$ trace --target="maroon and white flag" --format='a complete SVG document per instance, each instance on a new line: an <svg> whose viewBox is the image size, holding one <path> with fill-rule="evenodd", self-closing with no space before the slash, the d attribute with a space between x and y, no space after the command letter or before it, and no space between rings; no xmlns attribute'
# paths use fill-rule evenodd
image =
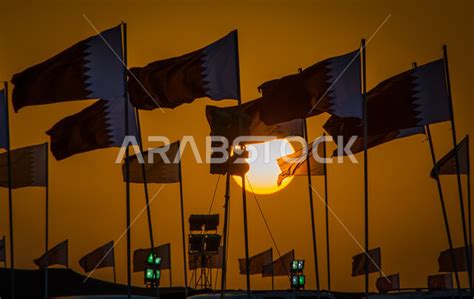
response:
<svg viewBox="0 0 474 299"><path fill-rule="evenodd" d="M381 293L386 293L390 291L395 291L400 289L400 282L399 273L398 273L390 275L379 277L376 282L376 286L378 291Z"/></svg>
<svg viewBox="0 0 474 299"><path fill-rule="evenodd" d="M294 259L295 254L293 249L283 255L279 258L271 263L272 264L264 265L264 266L262 274L263 277L274 276L289 276L290 274L291 263L295 258Z"/></svg>
<svg viewBox="0 0 474 299"><path fill-rule="evenodd" d="M367 251L369 252L364 252L355 256L353 256L352 261L352 276L365 275L365 266L368 262L368 273L380 272L381 268L381 248L375 248Z"/></svg>
<svg viewBox="0 0 474 299"><path fill-rule="evenodd" d="M326 59L315 64L297 73L263 83L259 88L262 93L262 101L260 115L261 120L267 124L274 124L297 119L305 118L326 112L341 117L353 117L362 118L362 105L360 59L358 50L339 56Z"/></svg>
<svg viewBox="0 0 474 299"><path fill-rule="evenodd" d="M469 270L468 265L466 257L466 251L465 247L459 247L457 248L453 248L453 250L448 249L440 253L438 260L439 269L438 272L455 272L455 270L461 272L465 272ZM455 265L456 269L454 269L452 258L452 254L454 257Z"/></svg>
<svg viewBox="0 0 474 299"><path fill-rule="evenodd" d="M213 100L232 99L237 99L239 95L237 55L237 31L235 30L211 44L199 50L181 56L153 62L143 67L135 67L130 69L132 75L128 83L128 88L132 104L139 109L152 110L158 108L174 108L180 105L193 102L197 98L207 97Z"/></svg>
<svg viewBox="0 0 474 299"><path fill-rule="evenodd" d="M48 267L54 265L62 265L68 268L68 240L65 240L57 245L51 249L49 249L47 253L43 254L40 258L34 260L34 262L39 268L43 268Z"/></svg>
<svg viewBox="0 0 474 299"><path fill-rule="evenodd" d="M264 270L264 266L272 263L272 248L271 248L267 250L249 258L249 271L251 275L254 274L262 274ZM246 260L247 259L243 258L238 259L239 263L240 274L246 274Z"/></svg>
<svg viewBox="0 0 474 299"><path fill-rule="evenodd" d="M88 273L93 270L96 269L108 267L112 267L115 265L114 252L114 243L115 242L111 241L103 245L98 248L87 254L78 261L80 265L86 273Z"/></svg>
<svg viewBox="0 0 474 299"><path fill-rule="evenodd" d="M453 287L452 274L450 273L443 273L445 274L440 274L432 275L428 276L427 282L429 290L444 289L452 289Z"/></svg>

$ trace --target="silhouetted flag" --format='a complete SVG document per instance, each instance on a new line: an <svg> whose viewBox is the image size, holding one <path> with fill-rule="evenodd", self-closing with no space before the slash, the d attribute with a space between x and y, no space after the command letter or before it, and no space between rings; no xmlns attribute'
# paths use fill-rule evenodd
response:
<svg viewBox="0 0 474 299"><path fill-rule="evenodd" d="M68 267L68 240L65 240L49 250L48 252L47 259L46 258L46 254L44 254L39 258L34 260L34 263L40 268L45 268L47 264L48 267L54 265L62 265Z"/></svg>
<svg viewBox="0 0 474 299"><path fill-rule="evenodd" d="M120 25L103 32L99 35L93 36L80 42L51 58L14 75L11 81L14 85L12 100L15 111L25 106L38 105L76 100L100 98L110 100L124 97L124 67L121 62L122 54L122 35Z"/></svg>
<svg viewBox="0 0 474 299"><path fill-rule="evenodd" d="M146 249L139 249L134 251L133 258L133 272L141 272L145 270L146 261L149 255L152 251L150 247ZM161 257L161 269L171 269L171 247L170 243L168 243L155 247L155 253L157 257Z"/></svg>
<svg viewBox="0 0 474 299"><path fill-rule="evenodd" d="M46 186L46 180L47 176L46 169L46 159L48 152L48 143L36 145L16 149L10 151L12 170L12 188L16 189L17 188L39 186ZM2 153L0 156L0 187L4 187L8 188L8 164L7 153Z"/></svg>
<svg viewBox="0 0 474 299"><path fill-rule="evenodd" d="M264 270L264 266L272 263L272 250L271 248L267 250L254 256L250 257L249 262L249 266L250 274L262 274ZM246 274L246 260L247 259L243 258L238 259L239 263L240 274Z"/></svg>
<svg viewBox="0 0 474 299"><path fill-rule="evenodd" d="M242 116L241 129L239 126L239 106L234 106L221 108L213 106L206 106L206 115L211 131L209 136L221 136L226 137L230 145L236 137L241 136L268 137L273 136L276 138L284 138L290 136L303 136L303 122L299 119L273 125L267 125L261 121L259 116L260 112L259 106L262 100L258 99L242 104L241 109ZM240 175L248 170L248 165L244 164L236 164L231 161L225 164L210 163L211 174L225 174L229 172L234 175ZM222 153L212 153L210 158L220 158ZM256 143L270 140L266 138L258 141L250 141L247 143ZM214 140L212 145L216 147L221 145ZM238 157L234 157L229 160L234 160Z"/></svg>
<svg viewBox="0 0 474 299"><path fill-rule="evenodd" d="M441 289L452 289L453 287L452 274L450 273L446 273L444 274L440 274L432 275L428 276L427 282L428 286L428 289L432 290Z"/></svg>
<svg viewBox="0 0 474 299"><path fill-rule="evenodd" d="M230 143L238 136L274 136L278 138L284 138L290 136L303 136L303 121L299 119L272 125L268 125L260 120L260 111L259 107L263 99L257 99L245 103L241 105L242 120L241 122L242 128L239 132L239 106L234 106L221 108L213 106L206 106L206 115L211 131L210 136L223 136L227 138Z"/></svg>
<svg viewBox="0 0 474 299"><path fill-rule="evenodd" d="M148 151L142 153L143 161L146 161L145 167L147 183L172 183L179 182L179 164L173 162L176 156L179 155L179 141L177 141L168 145L169 149L163 153L164 157L159 154L153 154L153 160L151 164L148 158ZM130 174L129 178L131 183L144 183L142 166L139 162L139 160L136 155L130 156L129 170L130 168ZM125 170L125 162L122 166L123 180L126 181ZM160 147L163 151L165 147Z"/></svg>
<svg viewBox="0 0 474 299"><path fill-rule="evenodd" d="M222 268L223 247L221 245L219 248L218 254L212 255L211 255L209 260L205 261L205 267L209 267L213 269L218 269ZM189 270L193 270L201 268L202 264L201 254L189 254Z"/></svg>
<svg viewBox="0 0 474 299"><path fill-rule="evenodd" d="M8 113L7 108L7 96L5 93L5 89L1 89L3 90L0 90L0 148L7 149L9 148L8 131L9 126L7 117Z"/></svg>
<svg viewBox="0 0 474 299"><path fill-rule="evenodd" d="M397 274L394 274L377 278L376 284L377 290L381 293L386 293L390 291L395 291L400 289L400 282L399 273L395 273Z"/></svg>
<svg viewBox="0 0 474 299"><path fill-rule="evenodd" d="M269 264L265 265L264 266L262 274L263 277L274 276L289 276L290 274L290 265L291 263L294 259L294 250L289 251L291 252L286 253L276 260Z"/></svg>
<svg viewBox="0 0 474 299"><path fill-rule="evenodd" d="M82 257L79 261L80 265L86 273L88 273L93 270L96 269L108 267L113 267L115 262L114 255L114 243L115 242L111 241L96 249Z"/></svg>
<svg viewBox="0 0 474 299"><path fill-rule="evenodd" d="M364 151L364 141L362 129L362 123L359 119L351 118L340 118L332 115L326 122L323 127L333 138L336 142L338 137L343 137L343 145L347 144L352 136L356 136L357 138L351 147L351 152L354 154ZM425 134L424 126L416 127L407 129L403 129L396 131L387 132L368 136L368 149L372 148L385 143L392 141L396 139L403 138L418 134ZM333 156L339 156L338 148L333 152ZM347 154L341 150L343 155Z"/></svg>
<svg viewBox="0 0 474 299"><path fill-rule="evenodd" d="M90 106L77 113L62 119L46 132L50 136L51 142L51 150L56 160L61 160L76 154L82 153L98 149L121 146L125 137L124 104L123 99L118 99L111 101L99 100ZM133 107L129 104L129 135L137 136L137 130L135 116Z"/></svg>
<svg viewBox="0 0 474 299"><path fill-rule="evenodd" d="M370 249L366 254L365 252L352 257L352 276L365 275L365 267L366 259L368 262L368 273L380 272L381 266L381 248ZM370 256L370 258L367 257Z"/></svg>
<svg viewBox="0 0 474 299"><path fill-rule="evenodd" d="M278 177L277 184L280 186L284 179L291 176L308 176L307 158L307 154L305 153L303 147L295 152L287 156L277 159L281 172ZM310 162L310 171L311 175L317 176L324 175L324 164L317 161L314 156L313 149L314 143L311 143L308 148L310 152L309 156ZM317 149L318 155L320 158L324 158L323 148L324 144L319 142ZM287 161L286 159L292 159Z"/></svg>
<svg viewBox="0 0 474 299"><path fill-rule="evenodd" d="M439 268L438 272L455 272L452 261L451 255L451 251L452 250L448 249L442 252L441 252L438 258L438 262ZM456 268L456 271L468 271L465 247L459 247L457 248L453 248L453 251Z"/></svg>
<svg viewBox="0 0 474 299"><path fill-rule="evenodd" d="M237 31L232 31L228 35L201 49L178 57L153 62L144 67L136 67L131 69L132 75L129 80L128 88L132 104L139 109L152 110L158 108L174 108L185 103L191 103L197 98L208 97L213 100L232 99L238 99L237 56Z"/></svg>
<svg viewBox="0 0 474 299"><path fill-rule="evenodd" d="M450 120L450 103L446 88L444 66L443 60L440 59L402 73L386 80L380 83L367 93L368 107L368 123L369 135L372 136L382 133L398 131L445 121Z"/></svg>
<svg viewBox="0 0 474 299"><path fill-rule="evenodd" d="M458 153L459 165L460 168L459 171L462 174L467 174L469 167L469 150L468 152L469 144L469 136L467 135L463 140L456 145L456 148L447 153L444 157L439 160L434 167L431 172L431 177L436 179L436 168L438 168L438 174L440 175L457 174L456 167L456 152Z"/></svg>
<svg viewBox="0 0 474 299"><path fill-rule="evenodd" d="M5 236L4 235L2 239L0 239L0 262L6 262L6 253L5 242L6 244L5 240Z"/></svg>
<svg viewBox="0 0 474 299"><path fill-rule="evenodd" d="M260 117L262 121L268 124L274 124L300 118L305 118L327 112L342 117L355 117L362 118L362 104L359 49L344 55L327 59L312 65L300 73L291 75L278 79L265 82L259 87L263 98Z"/></svg>

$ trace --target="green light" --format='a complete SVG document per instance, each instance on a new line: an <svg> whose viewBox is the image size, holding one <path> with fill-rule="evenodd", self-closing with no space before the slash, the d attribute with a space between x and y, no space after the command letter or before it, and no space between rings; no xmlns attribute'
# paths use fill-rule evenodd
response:
<svg viewBox="0 0 474 299"><path fill-rule="evenodd" d="M147 263L152 265L153 263L153 253L150 253L147 258ZM156 257L155 261L155 265L160 265L162 260L162 258L160 257Z"/></svg>
<svg viewBox="0 0 474 299"><path fill-rule="evenodd" d="M153 269L146 269L146 271L145 276L146 280L159 280L161 275L160 270L155 270L155 276Z"/></svg>
<svg viewBox="0 0 474 299"><path fill-rule="evenodd" d="M303 275L299 275L298 278L298 282L299 286L304 286L305 284L305 276Z"/></svg>
<svg viewBox="0 0 474 299"><path fill-rule="evenodd" d="M292 286L298 286L298 277L297 275L293 275L291 278L291 282Z"/></svg>
<svg viewBox="0 0 474 299"><path fill-rule="evenodd" d="M292 265L291 266L292 270L294 270L294 271L298 270L298 261L292 261Z"/></svg>

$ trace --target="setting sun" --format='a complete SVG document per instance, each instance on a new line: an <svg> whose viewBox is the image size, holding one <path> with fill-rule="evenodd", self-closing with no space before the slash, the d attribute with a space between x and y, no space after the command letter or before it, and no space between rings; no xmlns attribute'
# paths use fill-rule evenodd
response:
<svg viewBox="0 0 474 299"><path fill-rule="evenodd" d="M292 145L285 139L278 139L264 143L246 145L249 152L249 158L245 160L249 162L250 168L247 174L246 173L247 179L246 190L258 194L271 194L279 191L286 187L290 182L294 178L290 177L284 180L280 186L277 185L277 178L280 173L280 169L276 159L294 152ZM234 180L241 186L241 178L234 176ZM265 151L267 151L268 155L265 155Z"/></svg>

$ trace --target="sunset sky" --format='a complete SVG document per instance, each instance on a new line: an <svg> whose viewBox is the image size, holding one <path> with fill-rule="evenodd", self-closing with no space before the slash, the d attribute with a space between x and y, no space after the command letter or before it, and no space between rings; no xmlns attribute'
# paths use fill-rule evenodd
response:
<svg viewBox="0 0 474 299"><path fill-rule="evenodd" d="M77 42L96 33L84 16L100 30L116 26L123 20L128 26L128 66L143 66L153 61L176 56L199 49L238 28L242 96L244 102L260 97L256 87L265 81L282 77L323 59L358 49L361 38L369 39L367 47L367 88L371 88L384 79L411 68L411 62L425 63L442 57L442 44L447 44L458 142L467 134L473 135L474 55L472 4L466 1L412 1L382 1L238 0L72 1L2 1L0 22L0 80L9 81L12 75L49 58ZM369 151L370 247L382 247L382 269L385 274L400 273L401 287L425 287L427 276L436 273L439 252L448 248L435 181L429 177L432 165L426 136L417 135L380 146ZM76 155L58 163L50 153L50 247L69 238L69 262L71 269L83 273L77 261L86 253L111 240L118 242L115 249L118 281L126 284L126 239L117 240L125 229L125 185L122 181L121 166L114 163L118 149L112 148ZM338 217L330 216L332 289L340 291L363 291L363 276L351 278L351 257L362 251L352 237L363 245L363 164L352 164L345 158L344 163L328 165L330 207ZM270 195L256 195L282 254L294 248L298 259L306 259L307 288L315 289L307 181L306 177L296 177L284 190ZM25 188L14 191L15 263L17 268L34 269L33 260L44 253L44 188ZM195 137L200 151L204 154L206 137L210 130L205 117L205 105L229 106L237 104L231 100L216 102L200 99L176 108L141 112L142 135L165 135L173 142L186 135ZM17 113L10 107L11 143L14 148L50 141L45 132L61 119L79 111L94 101L90 100L28 107ZM167 184L151 204L156 244L171 242L173 285L184 285L178 184ZM218 176L209 174L209 164L196 164L191 151L186 151L183 158L183 181L186 224L189 214L208 213ZM228 288L245 288L245 275L239 275L237 258L244 257L242 202L239 186L231 181L231 219L228 268ZM253 196L248 193L248 208L250 255L257 254L273 245ZM455 247L463 245L455 176L442 178ZM314 194L321 286L327 288L326 269L324 203ZM450 123L431 126L438 159L452 148ZM150 247L145 212L132 227L132 250ZM0 190L0 235L8 234L8 190ZM132 220L144 209L145 202L142 185L132 185ZM308 119L309 136L314 139L323 133L322 125L329 116L325 114ZM220 214L222 225L225 178L221 176L212 212ZM252 289L271 289L271 279L255 275L252 279ZM91 277L112 281L112 269L99 269ZM312 177L316 190L324 197L323 177ZM276 278L276 288L289 288L287 277ZM143 273L134 273L133 284L143 287ZM150 183L151 197L162 186ZM375 290L376 274L371 274L371 289ZM168 273L164 270L162 284L168 285ZM468 286L465 272L461 277L463 286ZM160 144L145 142L146 147Z"/></svg>

